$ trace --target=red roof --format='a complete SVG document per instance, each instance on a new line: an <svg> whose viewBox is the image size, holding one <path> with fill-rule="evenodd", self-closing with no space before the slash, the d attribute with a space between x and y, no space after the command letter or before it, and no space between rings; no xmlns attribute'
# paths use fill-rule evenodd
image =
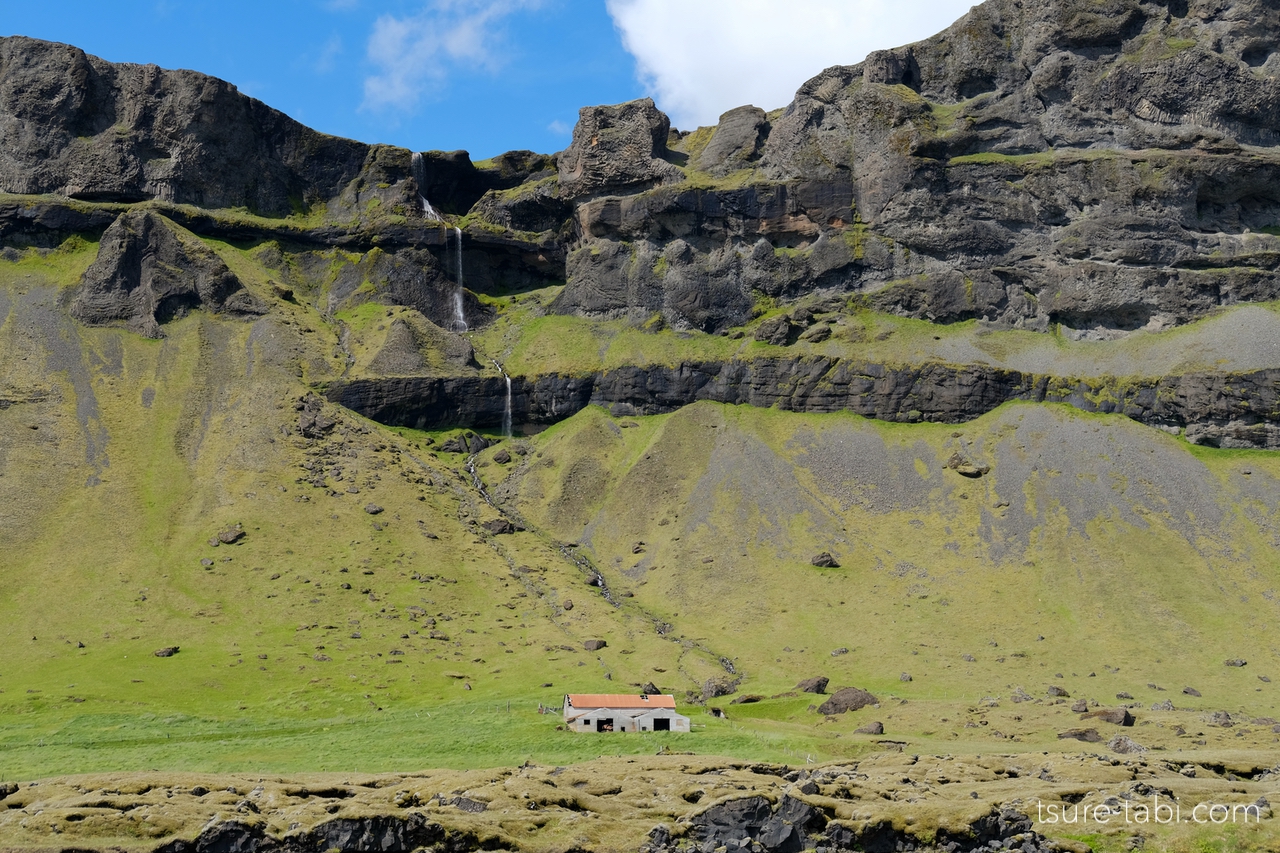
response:
<svg viewBox="0 0 1280 853"><path fill-rule="evenodd" d="M675 709L674 695L614 694L568 694L568 701L575 709L606 708L631 709L656 708Z"/></svg>

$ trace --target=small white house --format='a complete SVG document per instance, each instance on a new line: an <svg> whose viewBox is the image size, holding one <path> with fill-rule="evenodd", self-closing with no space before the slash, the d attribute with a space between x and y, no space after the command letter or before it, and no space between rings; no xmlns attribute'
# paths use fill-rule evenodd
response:
<svg viewBox="0 0 1280 853"><path fill-rule="evenodd" d="M571 731L588 732L640 732L659 731L690 732L690 719L675 712L675 698L671 695L592 694L569 694L565 696L564 711L565 726Z"/></svg>

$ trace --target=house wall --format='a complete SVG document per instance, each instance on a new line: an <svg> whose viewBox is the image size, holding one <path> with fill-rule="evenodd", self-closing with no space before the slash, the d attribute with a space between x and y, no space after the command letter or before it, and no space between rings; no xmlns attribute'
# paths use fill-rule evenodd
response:
<svg viewBox="0 0 1280 853"><path fill-rule="evenodd" d="M670 720L670 731L679 732L690 732L690 719L669 709L655 709L646 711L642 709L595 709L585 713L575 710L567 712L566 726L572 731L589 732L598 732L598 723L602 720L612 720L613 732L622 732L655 731L654 720L660 718ZM578 714L582 714L575 719L567 719Z"/></svg>

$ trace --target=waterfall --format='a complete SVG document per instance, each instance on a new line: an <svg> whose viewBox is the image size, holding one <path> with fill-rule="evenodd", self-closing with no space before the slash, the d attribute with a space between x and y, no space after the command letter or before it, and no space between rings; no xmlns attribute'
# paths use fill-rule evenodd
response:
<svg viewBox="0 0 1280 853"><path fill-rule="evenodd" d="M411 173L419 189L419 200L421 204L423 216L429 220L439 222L443 221L441 217L430 204L425 194L426 181L425 166L421 153L413 152L411 156Z"/></svg>
<svg viewBox="0 0 1280 853"><path fill-rule="evenodd" d="M505 399L502 423L502 435L507 438L511 438L513 433L512 412L512 384L511 379L506 373L501 364L494 359L490 360L500 372L504 378L505 384Z"/></svg>
<svg viewBox="0 0 1280 853"><path fill-rule="evenodd" d="M455 332L467 332L469 328L465 319L463 303L463 289L462 246L462 233L459 227L453 229L456 240L456 284L452 298L453 310L453 323Z"/></svg>

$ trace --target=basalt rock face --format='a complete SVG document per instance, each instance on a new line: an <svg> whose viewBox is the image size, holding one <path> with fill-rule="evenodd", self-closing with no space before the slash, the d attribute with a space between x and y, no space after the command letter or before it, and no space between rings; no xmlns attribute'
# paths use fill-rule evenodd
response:
<svg viewBox="0 0 1280 853"><path fill-rule="evenodd" d="M1153 427L1184 432L1190 440L1205 445L1240 448L1280 448L1280 430L1273 415L1280 405L1280 369L1241 374L1191 374L1128 382L1110 378L1065 379L981 366L960 367L938 364L895 367L822 357L680 364L676 366L629 367L578 376L552 375L512 378L512 416L517 423L555 423L590 405L602 405L618 415L663 414L700 400L818 413L848 411L883 420L901 422L965 422L1013 400L1064 403L1087 412L1120 413ZM502 377L409 377L339 382L328 389L328 398L382 423L422 428L462 425L493 427L502 422L506 390Z"/></svg>
<svg viewBox="0 0 1280 853"><path fill-rule="evenodd" d="M127 202L155 199L214 208L243 207L269 214L287 213L300 204L333 198L364 169L371 146L320 134L255 100L241 95L231 84L196 72L162 70L155 66L108 63L73 47L21 37L0 39L0 191L25 194L56 193L77 198Z"/></svg>
<svg viewBox="0 0 1280 853"><path fill-rule="evenodd" d="M828 70L807 83L781 114L731 110L716 128L671 137L669 151L631 160L636 169L662 155L683 164L692 180L643 190L611 184L612 196L579 202L574 212L581 241L568 256L568 287L557 305L565 312L604 315L662 313L672 325L714 330L743 321L754 298L829 289L864 293L873 307L943 323L977 317L1037 330L1055 323L1094 336L1186 323L1221 305L1280 297L1280 239L1267 232L1280 225L1280 56L1280 11L1257 0L1026 4L1013 0L990 0L932 39ZM590 137L584 131L562 158L562 188L566 156L581 156Z"/></svg>
<svg viewBox="0 0 1280 853"><path fill-rule="evenodd" d="M711 806L688 820L686 835L703 849L762 849L771 853L793 853L817 847L833 850L892 851L941 850L963 853L1001 849L1012 849L1036 853L1060 848L1034 831L1030 819L1013 809L995 810L974 820L968 827L958 830L939 830L936 838L923 839L886 821L872 821L861 825L833 820L827 810L790 795L783 795L775 808L766 798L758 796L728 800ZM658 826L650 834L645 853L668 853L683 848L667 826Z"/></svg>
<svg viewBox="0 0 1280 853"><path fill-rule="evenodd" d="M235 315L261 315L267 310L263 303L243 288L241 282L214 253L190 235L182 236L174 224L153 212L135 211L123 214L104 232L97 259L86 271L72 297L71 314L85 323L97 325L120 321L134 331L150 337L161 337L160 325L198 308Z"/></svg>

